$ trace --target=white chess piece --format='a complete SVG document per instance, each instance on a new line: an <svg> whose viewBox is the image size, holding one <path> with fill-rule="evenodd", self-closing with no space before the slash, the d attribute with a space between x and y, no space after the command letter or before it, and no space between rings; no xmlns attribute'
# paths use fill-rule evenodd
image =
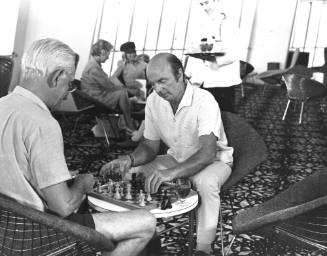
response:
<svg viewBox="0 0 327 256"><path fill-rule="evenodd" d="M142 190L140 190L139 199L139 205L141 206L145 206L145 196Z"/></svg>
<svg viewBox="0 0 327 256"><path fill-rule="evenodd" d="M120 191L120 187L119 183L115 183L115 191L114 198L118 200L121 199Z"/></svg>
<svg viewBox="0 0 327 256"><path fill-rule="evenodd" d="M152 201L152 198L149 192L148 191L146 201L148 202Z"/></svg>
<svg viewBox="0 0 327 256"><path fill-rule="evenodd" d="M125 199L130 200L132 199L131 190L131 185L129 182L127 185L127 189Z"/></svg>

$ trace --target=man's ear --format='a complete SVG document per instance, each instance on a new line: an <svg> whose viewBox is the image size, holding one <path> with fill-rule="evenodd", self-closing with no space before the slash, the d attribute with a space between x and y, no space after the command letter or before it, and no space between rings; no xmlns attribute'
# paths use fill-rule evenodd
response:
<svg viewBox="0 0 327 256"><path fill-rule="evenodd" d="M50 72L50 74L48 76L47 81L49 88L54 88L56 87L61 76L64 72L64 69L57 69L55 70Z"/></svg>
<svg viewBox="0 0 327 256"><path fill-rule="evenodd" d="M178 76L177 74L178 80L179 81L184 81L184 76L183 71L180 67L178 70Z"/></svg>

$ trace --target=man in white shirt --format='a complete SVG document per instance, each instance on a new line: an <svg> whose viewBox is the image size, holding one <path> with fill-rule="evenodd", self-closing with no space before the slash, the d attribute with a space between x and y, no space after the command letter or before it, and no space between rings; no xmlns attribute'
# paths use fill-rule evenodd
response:
<svg viewBox="0 0 327 256"><path fill-rule="evenodd" d="M213 44L213 49L209 52L222 52L224 55L205 60L190 57L186 69L186 73L190 78L191 83L202 87L212 93L218 103L221 110L234 112L235 92L235 87L241 83L240 72L240 63L239 56L240 52L239 41L239 34L237 26L230 21L225 13L221 12L222 8L220 4L220 0L198 0L205 13L201 20L200 24L201 30L199 30L200 36L197 34L197 38L192 39L192 49L189 51L200 51L201 38L206 41L208 45Z"/></svg>
<svg viewBox="0 0 327 256"><path fill-rule="evenodd" d="M93 189L94 179L91 174L78 175L74 180L72 185L68 186L67 181L72 179L67 167L64 154L62 133L59 124L52 116L49 109L53 107L66 97L75 73L76 65L76 55L69 46L55 39L42 39L34 42L24 55L22 61L22 77L20 86L16 86L12 93L0 99L0 192L16 200L22 204L27 205L41 211L47 211L96 230L106 236L112 237L117 244L115 249L110 252L102 252L102 255L137 255L145 246L154 234L156 221L152 214L144 210L132 211L121 213L110 213L84 214L76 213L88 192Z"/></svg>
<svg viewBox="0 0 327 256"><path fill-rule="evenodd" d="M125 173L142 171L146 177L145 190L152 193L157 191L161 183L174 180L178 178L189 178L201 197L201 203L198 209L197 240L197 255L209 255L211 244L215 238L219 212L220 200L219 193L221 187L229 177L233 160L233 148L229 147L222 122L219 107L212 95L206 91L186 83L182 64L176 56L168 53L160 53L151 59L147 69L148 82L152 85L154 92L148 97L145 110L145 122L144 139L132 153L104 165L101 171L104 176L109 171L116 170ZM169 148L167 155L158 155L161 139Z"/></svg>

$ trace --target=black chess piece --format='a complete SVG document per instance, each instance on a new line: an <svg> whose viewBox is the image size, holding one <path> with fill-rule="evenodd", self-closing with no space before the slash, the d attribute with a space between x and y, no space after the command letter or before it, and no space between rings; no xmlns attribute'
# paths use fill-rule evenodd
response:
<svg viewBox="0 0 327 256"><path fill-rule="evenodd" d="M166 209L171 209L172 207L171 199L169 195L167 201Z"/></svg>
<svg viewBox="0 0 327 256"><path fill-rule="evenodd" d="M132 178L131 182L132 190L136 190L137 183L136 178L136 173L132 173Z"/></svg>
<svg viewBox="0 0 327 256"><path fill-rule="evenodd" d="M167 205L169 200L167 194L167 189L166 191L165 189L164 194L162 198L161 206L161 210L165 210L167 209Z"/></svg>

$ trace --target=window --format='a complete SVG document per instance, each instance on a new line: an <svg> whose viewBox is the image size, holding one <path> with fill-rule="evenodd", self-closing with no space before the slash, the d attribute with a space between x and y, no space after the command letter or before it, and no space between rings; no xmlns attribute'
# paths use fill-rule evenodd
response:
<svg viewBox="0 0 327 256"><path fill-rule="evenodd" d="M297 9L296 11L294 25L292 33L291 42L289 49L293 52L296 48L300 48L300 50L305 52L309 52L309 61L308 66L321 66L325 63L324 54L324 48L327 47L327 33L325 32L327 28L327 5L322 1L305 1L301 0L303 1L298 1Z"/></svg>
<svg viewBox="0 0 327 256"><path fill-rule="evenodd" d="M136 45L137 54L145 53L149 55L150 57L159 52L171 52L183 60L185 51L188 46L188 40L190 40L190 31L198 21L199 16L202 11L197 0L113 0L104 2L103 13L101 21L101 28L99 34L99 38L109 41L116 47L108 60L103 67L110 75L114 71L117 66L117 62L121 59L121 54L119 50L120 45L127 41L134 41ZM246 60L251 34L254 15L257 2L252 0L221 0L227 8L226 13L239 24L241 36L241 47L243 48L241 59Z"/></svg>

